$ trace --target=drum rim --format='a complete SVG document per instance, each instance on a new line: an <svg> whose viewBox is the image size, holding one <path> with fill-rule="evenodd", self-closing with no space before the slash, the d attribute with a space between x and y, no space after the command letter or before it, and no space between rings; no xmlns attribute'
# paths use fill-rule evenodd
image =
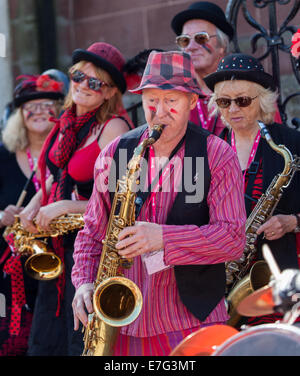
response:
<svg viewBox="0 0 300 376"><path fill-rule="evenodd" d="M278 329L282 331L280 332L285 332L289 331L291 334L298 335L300 338L300 328L289 324L279 323L273 323L269 324L264 324L247 328L229 338L219 346L217 348L213 354L211 355L214 356L218 356L218 355L229 347L229 345L236 343L237 340L245 338L249 333L258 332L262 332L271 331L275 329Z"/></svg>

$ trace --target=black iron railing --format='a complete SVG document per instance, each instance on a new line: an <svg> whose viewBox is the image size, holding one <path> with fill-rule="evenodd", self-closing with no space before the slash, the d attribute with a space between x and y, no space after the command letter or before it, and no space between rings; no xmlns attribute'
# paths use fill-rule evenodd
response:
<svg viewBox="0 0 300 376"><path fill-rule="evenodd" d="M298 25L290 25L294 21L300 7L300 0L229 0L226 9L226 16L236 31L233 42L234 52L244 52L240 45L241 36L237 28L238 24L238 17L242 16L245 21L255 30L250 39L250 45L251 49L250 53L254 54L260 51L259 56L254 55L261 61L269 57L271 64L272 74L279 90L278 104L278 108L283 121L296 127L300 127L300 118L296 117L288 120L287 109L288 103L295 97L300 96L300 92L297 87L300 85L300 73L297 60L290 54L291 39L292 35L300 28L300 19L298 19ZM284 97L282 86L281 68L282 58L287 58L289 59L294 77L297 83L296 88L297 89L294 93L290 93ZM258 22L252 13L254 9L259 9L265 12L268 16L264 18L264 24ZM290 7L284 9L288 11L287 18L278 26L278 12L284 7ZM285 55L279 55L281 50Z"/></svg>

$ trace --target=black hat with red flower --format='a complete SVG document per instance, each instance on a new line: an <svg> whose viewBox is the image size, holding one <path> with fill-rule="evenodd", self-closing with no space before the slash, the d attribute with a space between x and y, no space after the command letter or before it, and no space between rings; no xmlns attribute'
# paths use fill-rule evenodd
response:
<svg viewBox="0 0 300 376"><path fill-rule="evenodd" d="M31 100L40 99L49 99L58 100L64 98L64 83L53 79L50 75L46 74L40 75L24 75L17 77L17 80L22 79L22 80L16 87L14 91L13 99L13 103L14 107L20 107L22 104Z"/></svg>

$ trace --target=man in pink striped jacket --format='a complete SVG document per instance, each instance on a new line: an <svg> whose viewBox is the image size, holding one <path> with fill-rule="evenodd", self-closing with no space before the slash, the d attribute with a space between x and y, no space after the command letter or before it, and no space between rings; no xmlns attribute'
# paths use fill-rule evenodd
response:
<svg viewBox="0 0 300 376"><path fill-rule="evenodd" d="M144 159L147 163L141 168L141 186L148 187L147 181L152 187L136 194L143 204L138 209L135 225L121 230L116 247L120 256L133 259L133 267L124 271L124 275L138 285L143 297L143 305L140 315L131 324L122 327L114 347L114 355L168 355L175 346L189 334L203 326L226 322L228 318L224 303L225 283L225 262L241 257L245 243L245 223L246 219L243 194L242 174L235 153L223 140L188 122L191 109L195 108L200 91L195 78L195 72L189 55L183 52L169 52L152 52L149 57L140 86L132 92L141 93L147 125L137 128L116 139L101 152L95 165L95 178L94 189L85 214L85 226L76 237L72 278L76 291L73 304L75 330L79 328L79 321L87 325L87 313L94 312L91 300L105 234L110 213L113 194L108 187L112 180L112 164L120 165L123 160L120 156L124 150L128 161L132 156L134 148L147 137L155 124L165 124L162 135L145 154Z"/></svg>

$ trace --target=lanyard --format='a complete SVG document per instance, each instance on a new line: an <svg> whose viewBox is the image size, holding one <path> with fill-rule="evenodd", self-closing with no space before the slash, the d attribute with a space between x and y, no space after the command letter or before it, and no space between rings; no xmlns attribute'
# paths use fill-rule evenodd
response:
<svg viewBox="0 0 300 376"><path fill-rule="evenodd" d="M35 163L37 163L37 159L36 158L32 158L29 148L27 148L26 153L27 151L27 156L31 172L34 168L35 167ZM40 184L36 176L36 174L34 174L33 178L32 176L32 181L34 184L36 192L38 192L40 188ZM48 169L47 168L46 175L46 179L49 177L50 173Z"/></svg>
<svg viewBox="0 0 300 376"><path fill-rule="evenodd" d="M201 123L201 124L204 129L208 129L211 127L209 126L211 119L211 118L208 114L208 118L206 119L204 114L204 110L203 110L201 101L199 99L197 102L197 108Z"/></svg>
<svg viewBox="0 0 300 376"><path fill-rule="evenodd" d="M260 130L258 131L253 144L252 147L247 164L247 166L244 172L243 176L244 186L245 184L245 176L247 171L249 167L253 161L255 157L256 152L258 148L259 142L261 137ZM232 130L231 139L231 145L235 153L237 153L236 145L235 140L234 133Z"/></svg>
<svg viewBox="0 0 300 376"><path fill-rule="evenodd" d="M156 222L156 194L162 186L164 180L168 175L170 176L174 169L172 164L168 163L168 165L164 168L162 173L159 177L158 183L157 183L155 187L152 187L152 191L150 197L150 202L152 213L152 218L151 222L157 223ZM149 175L149 180L150 186L154 179L156 170L155 161L155 155L154 148L150 145L149 152L149 162L150 166ZM150 218L147 218L147 221L150 221Z"/></svg>

